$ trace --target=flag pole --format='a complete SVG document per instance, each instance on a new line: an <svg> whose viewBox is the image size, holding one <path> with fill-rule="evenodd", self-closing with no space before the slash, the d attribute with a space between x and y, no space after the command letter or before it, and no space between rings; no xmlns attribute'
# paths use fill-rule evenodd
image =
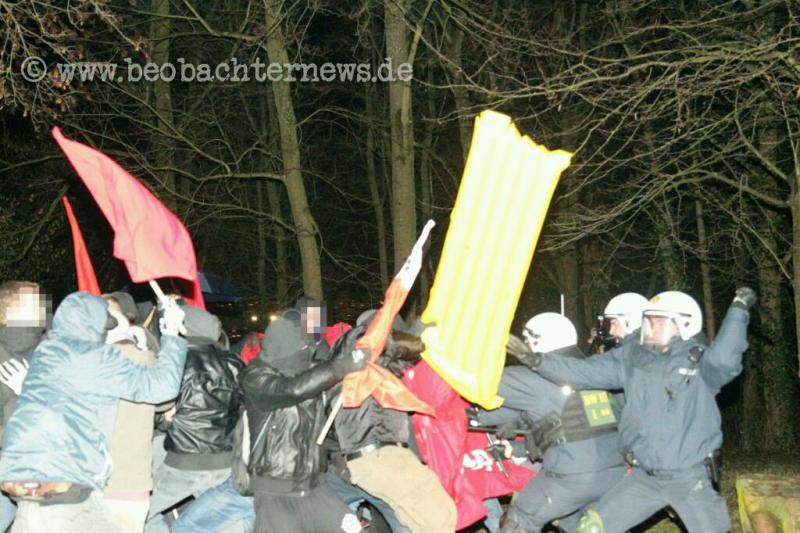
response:
<svg viewBox="0 0 800 533"><path fill-rule="evenodd" d="M424 226L407 259L391 282L390 287L399 282L407 293L413 284L421 268L423 247L435 223L431 218ZM322 444L336 416L343 406L344 388L341 394L334 403L330 414L316 441L318 445ZM359 345L360 341L356 345L356 352L352 354L346 354L345 357L358 356L367 357L360 349L364 345ZM374 318L367 331L365 337L371 334L378 321ZM389 301L385 299L383 306L379 309L376 319L387 307ZM391 324L399 309L391 311L391 320L386 324ZM389 325L389 331L385 331L384 341L389 334L391 326ZM382 352L384 344L382 342L378 349ZM375 358L381 354L373 351Z"/></svg>
<svg viewBox="0 0 800 533"><path fill-rule="evenodd" d="M320 446L322 445L326 436L330 429L330 428L334 421L335 417L341 409L343 405L343 398L341 394L335 400L330 414L317 439L316 444Z"/></svg>

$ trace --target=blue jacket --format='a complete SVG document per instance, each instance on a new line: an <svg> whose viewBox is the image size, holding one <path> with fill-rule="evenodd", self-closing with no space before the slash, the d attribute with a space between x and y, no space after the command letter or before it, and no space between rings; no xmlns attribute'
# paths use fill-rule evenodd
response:
<svg viewBox="0 0 800 533"><path fill-rule="evenodd" d="M636 343L627 343L601 356L582 360L545 355L537 371L549 380L579 389L624 389L625 401L618 427L622 452L631 452L644 468L669 470L684 469L700 464L708 454L722 445L721 417L715 398L722 387L736 377L742 370L742 355L748 346L746 338L749 315L747 311L731 307L715 340L709 347L694 340L676 340L665 354L658 354ZM706 350L696 367L688 360L689 350L697 345Z"/></svg>
<svg viewBox="0 0 800 533"><path fill-rule="evenodd" d="M493 411L481 412L479 418L482 423L491 425L500 424L518 416L520 411L526 412L532 420L538 421L553 412L560 413L566 403L567 395L562 387L548 381L526 367L513 366L505 369L501 378L498 394L504 398L503 408ZM543 468L551 472L562 474L575 474L595 472L623 464L623 459L617 448L618 432L612 432L581 441L571 442L553 446L546 451L542 460ZM573 359L562 356L555 356L564 359Z"/></svg>
<svg viewBox="0 0 800 533"><path fill-rule="evenodd" d="M2 454L0 458L0 481L67 481L102 491L112 468L107 446L113 428L119 398L134 402L161 403L174 398L179 390L186 354L186 340L173 336L163 336L157 366L149 367L131 362L117 349L104 343L107 306L103 298L80 292L67 296L56 311L52 328L29 358L30 367L15 409L4 433Z"/></svg>

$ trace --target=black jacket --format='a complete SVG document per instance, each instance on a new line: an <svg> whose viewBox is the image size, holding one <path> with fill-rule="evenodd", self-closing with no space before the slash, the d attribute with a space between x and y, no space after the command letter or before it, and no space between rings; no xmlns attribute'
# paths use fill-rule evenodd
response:
<svg viewBox="0 0 800 533"><path fill-rule="evenodd" d="M175 468L186 470L207 470L230 467L231 455L233 447L233 435L242 404L242 394L238 384L238 377L243 365L236 356L223 350L215 344L202 344L189 347L183 379L177 401L177 409L172 422L168 427L164 446L167 451L165 463Z"/></svg>
<svg viewBox="0 0 800 533"><path fill-rule="evenodd" d="M341 380L343 375L332 362L321 363L293 376L287 376L270 365L265 358L260 357L252 362L242 373L240 380L248 413L251 453L248 468L251 479L250 489L254 492L278 494L298 493L312 489L321 483L326 464L323 448L315 443L325 421L325 398L323 393ZM263 427L265 432L262 438L258 438Z"/></svg>

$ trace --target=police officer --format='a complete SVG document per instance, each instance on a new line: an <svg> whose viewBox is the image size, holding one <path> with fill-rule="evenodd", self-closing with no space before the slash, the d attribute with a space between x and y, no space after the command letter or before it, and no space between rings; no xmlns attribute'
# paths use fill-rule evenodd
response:
<svg viewBox="0 0 800 533"><path fill-rule="evenodd" d="M604 351L615 347L621 343L638 340L638 334L642 321L642 314L649 301L643 295L632 292L626 292L617 295L608 302L601 317L603 326L598 332L601 345Z"/></svg>
<svg viewBox="0 0 800 533"><path fill-rule="evenodd" d="M519 494L507 514L501 531L506 533L537 532L553 519L574 515L560 521L560 526L567 531L575 531L579 516L576 511L597 500L621 479L625 469L622 455L618 452L616 419L606 391L578 391L551 383L524 366L512 366L504 370L498 393L505 399L503 407L497 410L479 412L479 422L492 425L503 423L513 417L522 419L531 431L527 434L529 454L542 459L542 469ZM552 357L578 361L586 358L577 346L577 332L569 319L556 313L543 313L533 317L526 323L523 333L528 351L551 353ZM512 337L510 351L515 354L514 344L522 342Z"/></svg>
<svg viewBox="0 0 800 533"><path fill-rule="evenodd" d="M686 294L675 291L664 292L652 298L645 311L639 343L627 343L603 356L584 361L529 353L526 363L548 379L578 388L625 388L626 400L619 426L621 446L632 469L617 486L589 509L582 519L578 529L579 533L614 533L626 531L668 505L679 515L688 531L707 533L729 531L730 521L725 500L714 490L710 473L716 473L714 457L722 442L721 417L715 398L721 387L736 377L742 370L742 354L748 347L746 338L750 307L756 302L755 292L748 288L739 288L716 339L709 347L696 338L702 327L702 313L696 301Z"/></svg>

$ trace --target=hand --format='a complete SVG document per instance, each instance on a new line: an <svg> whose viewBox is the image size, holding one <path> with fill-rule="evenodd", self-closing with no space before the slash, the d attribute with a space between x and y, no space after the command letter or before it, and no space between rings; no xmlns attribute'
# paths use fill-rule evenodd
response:
<svg viewBox="0 0 800 533"><path fill-rule="evenodd" d="M363 369L366 365L370 357L370 352L368 348L356 348L349 352L347 352L340 357L334 360L332 364L333 364L339 375L343 376L349 373Z"/></svg>
<svg viewBox="0 0 800 533"><path fill-rule="evenodd" d="M542 359L542 354L532 352L531 350L525 342L514 334L509 334L509 339L506 348L507 353L513 356L522 364L532 369L538 367Z"/></svg>
<svg viewBox="0 0 800 533"><path fill-rule="evenodd" d="M754 290L748 287L739 287L736 291L732 304L732 306L745 310L749 310L758 300L757 296Z"/></svg>
<svg viewBox="0 0 800 533"><path fill-rule="evenodd" d="M180 332L181 334L186 332L183 322L185 317L185 312L180 308L175 300L170 298L159 302L159 306L163 306L162 311L162 316L159 321L159 327L162 335L178 336Z"/></svg>
<svg viewBox="0 0 800 533"><path fill-rule="evenodd" d="M0 382L12 389L17 396L21 395L22 385L29 369L27 361L23 360L11 359L1 364L0 367Z"/></svg>
<svg viewBox="0 0 800 533"><path fill-rule="evenodd" d="M171 408L164 413L164 417L167 422L170 423L172 422L177 411L177 405L173 405Z"/></svg>

